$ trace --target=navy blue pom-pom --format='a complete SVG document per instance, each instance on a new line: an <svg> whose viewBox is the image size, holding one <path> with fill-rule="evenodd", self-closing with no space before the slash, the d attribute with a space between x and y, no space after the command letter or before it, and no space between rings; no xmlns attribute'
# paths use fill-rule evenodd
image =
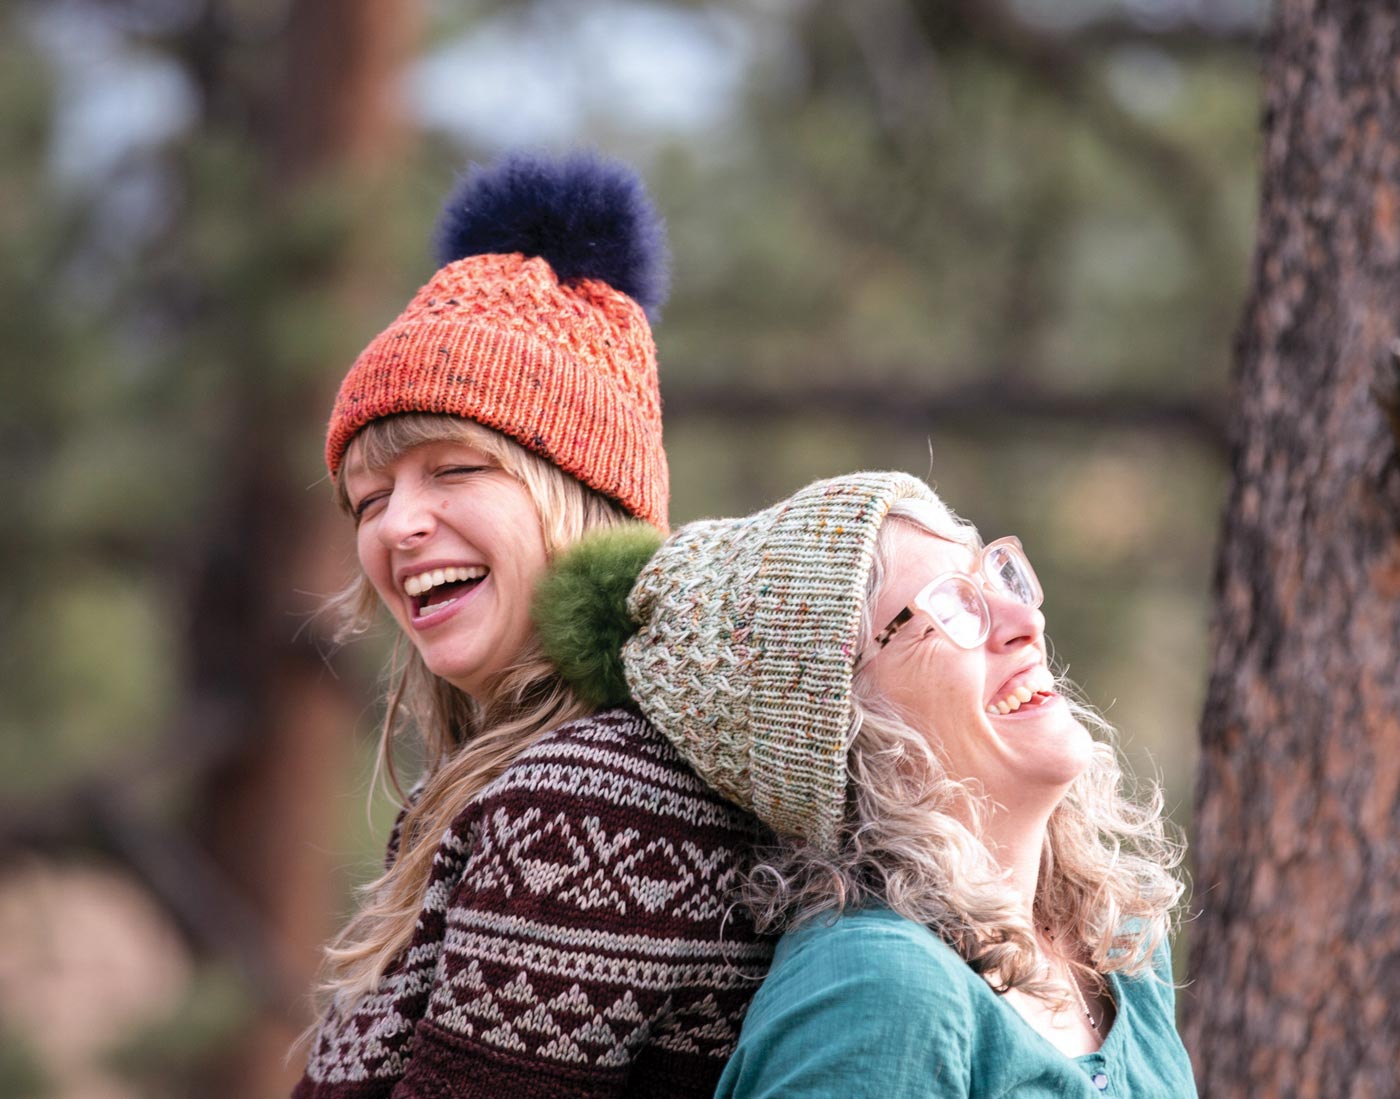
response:
<svg viewBox="0 0 1400 1099"><path fill-rule="evenodd" d="M475 170L461 183L445 205L434 240L438 266L472 255L517 252L546 259L561 281L585 277L600 280L636 300L653 320L669 288L669 260L664 226L636 174L626 166L589 153L577 153L558 159L514 153L487 169Z"/></svg>

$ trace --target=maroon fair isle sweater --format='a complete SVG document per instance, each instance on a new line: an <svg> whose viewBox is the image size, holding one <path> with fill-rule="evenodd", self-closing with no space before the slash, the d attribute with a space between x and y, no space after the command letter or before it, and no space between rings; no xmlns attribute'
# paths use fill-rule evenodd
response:
<svg viewBox="0 0 1400 1099"><path fill-rule="evenodd" d="M442 837L415 937L373 994L345 1013L332 1009L320 1023L306 1071L292 1099L447 1099L451 1097L709 1097L737 1038L742 1016L770 960L772 942L758 937L741 909L730 905L740 860L758 825L704 786L660 733L633 712L614 710L566 724L544 735L462 811Z"/></svg>

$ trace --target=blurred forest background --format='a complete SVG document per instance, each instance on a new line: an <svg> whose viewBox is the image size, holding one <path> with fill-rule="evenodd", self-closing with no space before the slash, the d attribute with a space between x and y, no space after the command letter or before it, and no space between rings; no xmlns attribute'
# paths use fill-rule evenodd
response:
<svg viewBox="0 0 1400 1099"><path fill-rule="evenodd" d="M333 511L321 457L323 423L344 368L430 273L428 234L457 171L509 149L595 147L636 164L670 225L674 294L657 328L675 521L751 510L820 476L879 466L925 474L988 537L1018 532L1042 575L1055 654L1114 724L1136 769L1161 773L1177 820L1187 820L1205 675L1210 569L1225 472L1224 395L1255 225L1262 0L437 0L12 0L0 15L0 331L5 335L0 440L8 510L0 545L0 1094L19 1097L281 1096L301 1069L284 1051L306 1022L316 952L379 857L393 808L379 798L366 813L383 639L333 653L315 607L350 574L351 532Z"/></svg>

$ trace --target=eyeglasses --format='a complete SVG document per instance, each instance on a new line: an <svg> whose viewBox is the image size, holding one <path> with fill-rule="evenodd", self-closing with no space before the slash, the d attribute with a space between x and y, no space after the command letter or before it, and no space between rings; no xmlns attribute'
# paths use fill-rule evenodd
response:
<svg viewBox="0 0 1400 1099"><path fill-rule="evenodd" d="M952 643L964 649L975 649L986 641L991 629L991 613L983 592L984 587L1028 607L1039 607L1043 602L1043 592L1037 577L1017 537L1004 537L985 546L980 555L977 576L955 571L942 574L928 582L857 658L854 667L858 668L887 645L899 629L912 619L916 611L924 612Z"/></svg>

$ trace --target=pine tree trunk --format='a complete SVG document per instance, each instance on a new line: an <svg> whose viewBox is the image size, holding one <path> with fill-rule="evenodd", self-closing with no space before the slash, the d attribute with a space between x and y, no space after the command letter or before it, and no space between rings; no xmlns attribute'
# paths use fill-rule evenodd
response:
<svg viewBox="0 0 1400 1099"><path fill-rule="evenodd" d="M1400 465L1397 461L1397 331L1400 327L1400 9L1382 0L1280 0L1267 57L1262 195L1252 291L1240 330L1231 418L1233 473L1217 567L1211 679L1204 714L1194 849L1196 921L1189 925L1191 986L1183 996L1185 1034L1204 1097L1393 1097L1400 1094L1400 536Z"/></svg>
<svg viewBox="0 0 1400 1099"><path fill-rule="evenodd" d="M317 467L306 468L307 440L319 439L347 358L300 377L270 378L250 369L229 408L247 442L229 463L226 506L194 607L193 660L197 688L218 698L236 694L237 748L210 774L200 793L201 830L211 857L260 922L271 973L263 975L259 1011L242 1038L221 1051L200 1083L201 1094L217 1099L286 1095L300 1075L305 1051L287 1054L309 1021L310 994L324 944L337 919L343 822L357 706L325 665L314 641L325 641L326 623L306 623L290 609L314 594L330 594L344 583L353 537ZM275 94L260 150L270 211L295 205L309 187L370 192L402 150L404 132L396 113L397 80L417 28L417 0L293 0L285 40L285 78ZM383 259L373 253L379 230L362 217L363 239L351 237L333 273L313 272L292 289L316 300L331 299L348 318L381 277Z"/></svg>

